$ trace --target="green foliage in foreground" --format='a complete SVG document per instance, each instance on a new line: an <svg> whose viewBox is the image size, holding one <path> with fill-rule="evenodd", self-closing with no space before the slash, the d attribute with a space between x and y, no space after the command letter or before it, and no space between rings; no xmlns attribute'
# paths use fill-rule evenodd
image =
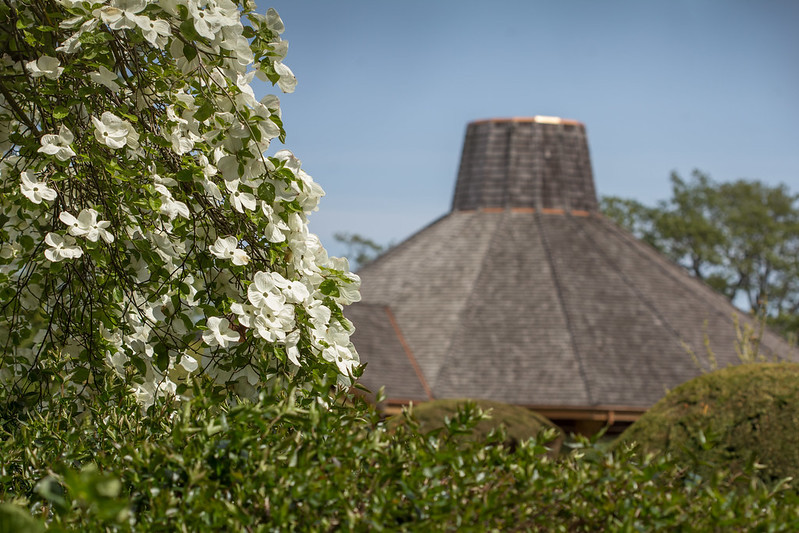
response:
<svg viewBox="0 0 799 533"><path fill-rule="evenodd" d="M439 429L446 430L446 420L452 418L470 402L490 416L478 422L468 437L475 440L484 441L490 433L502 427L505 433L504 445L514 447L527 440L538 437L541 432L548 429L556 432L557 438L549 442L548 446L555 454L560 450L562 439L559 428L545 417L524 407L482 399L439 399L412 406L413 419L418 423L420 431L429 432ZM399 415L391 422L400 423L408 418Z"/></svg>
<svg viewBox="0 0 799 533"><path fill-rule="evenodd" d="M447 431L424 435L411 422L389 432L371 407L331 398L328 405L301 395L220 404L200 392L171 414L167 405L154 405L145 416L121 387L98 395L83 414L75 413L69 397L54 403L48 411L2 421L0 444L0 523L47 524L51 530L108 531L364 531L455 531L625 531L671 529L714 531L756 530L790 531L799 527L799 497L781 484L768 485L745 472L733 478L721 472L704 480L664 456L641 460L629 449L606 452L584 440L570 453L553 461L542 442L528 441L512 450L500 444L505 436L495 433L482 442L454 440L477 423L480 413L471 404L447 422Z"/></svg>
<svg viewBox="0 0 799 533"><path fill-rule="evenodd" d="M667 451L679 461L690 465L700 473L709 473L723 466L739 470L754 462L758 463L758 476L770 483L789 476L796 479L799 475L799 363L757 363L730 367L700 376L676 388L668 394L623 434L622 441L638 442L645 451Z"/></svg>

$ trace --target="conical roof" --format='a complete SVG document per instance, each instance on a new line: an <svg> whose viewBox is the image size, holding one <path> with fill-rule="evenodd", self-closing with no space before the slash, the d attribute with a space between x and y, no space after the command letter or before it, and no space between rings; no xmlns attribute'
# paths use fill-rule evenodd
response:
<svg viewBox="0 0 799 533"><path fill-rule="evenodd" d="M578 122L548 117L478 121L469 124L451 211L362 269L362 302L349 307L346 314L357 327L353 340L367 368L361 382L373 391L384 385L389 399L400 402L452 397L475 397L529 406L584 407L617 406L642 409L653 405L667 390L701 373L685 345L704 358L706 337L720 366L740 363L735 351L734 316L744 325L750 321L721 296L602 216L598 211L584 126ZM786 341L767 330L761 335L764 351L795 357Z"/></svg>

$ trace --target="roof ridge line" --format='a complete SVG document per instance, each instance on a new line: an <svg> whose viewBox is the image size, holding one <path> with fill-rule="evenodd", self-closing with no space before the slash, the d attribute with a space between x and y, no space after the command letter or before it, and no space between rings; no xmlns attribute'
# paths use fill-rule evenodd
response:
<svg viewBox="0 0 799 533"><path fill-rule="evenodd" d="M398 339L402 346L419 380L427 395L429 400L433 400L434 396L432 391L420 368L412 351L406 341L389 305L385 305L384 309L389 320L396 334Z"/></svg>
<svg viewBox="0 0 799 533"><path fill-rule="evenodd" d="M703 281L688 274L687 278L675 274L674 269L682 272L684 268L656 250L643 241L637 239L631 234L623 230L605 216L600 214L597 218L615 234L619 236L625 245L640 255L645 255L644 249L648 255L655 255L660 261L654 261L660 270L671 279L679 283L690 293L694 295L694 285L706 294L700 299L710 304L716 315L728 321L733 322L733 318L722 309L720 302L729 303L737 314L746 321L755 321L748 313L735 307L728 299L711 288ZM773 338L767 345L765 335L776 338L777 343L783 342L788 348L792 348L787 340L766 325L761 343L771 350L776 352L779 348L775 348ZM664 264L673 268L666 268Z"/></svg>
<svg viewBox="0 0 799 533"><path fill-rule="evenodd" d="M420 234L433 226L451 214L451 211L443 214L408 236L396 245L391 246L371 261L362 266L354 273L357 273L369 268L373 265L384 262L386 257L397 254L399 250L404 248L409 245L408 243Z"/></svg>
<svg viewBox="0 0 799 533"><path fill-rule="evenodd" d="M553 262L553 258L549 244L543 230L543 226L541 222L541 213L535 212L534 217L546 257L555 287L555 292L565 320L570 342L571 342L580 377L584 383L587 400L589 405L593 405L593 397L590 385L588 381L583 360L576 341L571 319L565 304L562 287L557 270Z"/></svg>
<svg viewBox="0 0 799 533"><path fill-rule="evenodd" d="M602 247L597 245L595 240L587 237L584 229L570 221L569 224L576 229L575 233L581 234L586 242L595 249L603 260L612 267L612 270L635 295L656 318L666 325L667 329L682 343L685 343L679 332L666 318L648 298L638 288L622 270L619 266L606 252ZM629 243L625 241L624 245L629 247Z"/></svg>
<svg viewBox="0 0 799 533"><path fill-rule="evenodd" d="M452 336L448 339L446 347L444 351L444 360L437 370L434 382L435 387L441 374L441 370L447 366L446 363L452 358L451 351L454 339L463 326L463 316L476 289L476 282L481 276L489 259L488 258L491 245L503 224L508 219L509 211L500 213L502 218L493 232L490 239L486 239L487 244L480 263L480 266L473 278L475 282L471 284L471 288L469 293L464 299L464 304L459 311L457 322L458 326L454 328Z"/></svg>

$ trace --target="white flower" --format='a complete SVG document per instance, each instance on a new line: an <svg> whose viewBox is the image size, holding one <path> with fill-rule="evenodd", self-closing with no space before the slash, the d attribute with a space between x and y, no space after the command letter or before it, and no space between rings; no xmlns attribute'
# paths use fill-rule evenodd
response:
<svg viewBox="0 0 799 533"><path fill-rule="evenodd" d="M289 360L296 366L300 366L300 354L299 350L297 346L299 342L300 338L299 331L295 330L288 334L284 340L286 349L286 353Z"/></svg>
<svg viewBox="0 0 799 533"><path fill-rule="evenodd" d="M255 197L253 194L237 190L238 188L239 180L235 180L231 181L226 181L226 186L231 193L230 197L230 201L234 208L241 213L245 213L245 209L252 211L256 210L257 202Z"/></svg>
<svg viewBox="0 0 799 533"><path fill-rule="evenodd" d="M159 209L159 212L166 215L171 222L173 220L178 216L188 219L190 218L190 212L187 205L180 201L175 200L170 196L161 196L161 205Z"/></svg>
<svg viewBox="0 0 799 533"><path fill-rule="evenodd" d="M288 302L293 303L303 303L310 297L310 293L307 287L301 281L291 281L283 291L284 294Z"/></svg>
<svg viewBox="0 0 799 533"><path fill-rule="evenodd" d="M273 310L277 310L283 306L285 302L285 297L276 283L275 273L269 272L269 273L261 271L256 273L252 282L248 288L248 300L257 308L269 308Z"/></svg>
<svg viewBox="0 0 799 533"><path fill-rule="evenodd" d="M245 251L237 248L238 240L233 236L223 238L217 238L216 242L208 248L217 257L221 259L231 259L234 265L246 265L249 261L249 257Z"/></svg>
<svg viewBox="0 0 799 533"><path fill-rule="evenodd" d="M34 172L26 171L21 174L21 182L20 187L23 194L36 204L40 204L44 200L51 201L55 199L57 195L55 190L51 189L43 182L36 181Z"/></svg>
<svg viewBox="0 0 799 533"><path fill-rule="evenodd" d="M75 53L80 49L82 44L79 38L85 33L93 30L98 26L99 22L97 19L91 19L84 22L78 30L69 37L63 41L62 45L55 49L56 51L71 54ZM81 17L75 17L69 21L71 22L77 20L81 20ZM65 26L62 22L61 28L65 28ZM64 1L68 4L68 0Z"/></svg>
<svg viewBox="0 0 799 533"><path fill-rule="evenodd" d="M128 29L133 29L136 25L136 14L142 11L146 7L146 3L142 0L114 0L110 6L105 6L95 11L93 14L100 17L110 28L115 30Z"/></svg>
<svg viewBox="0 0 799 533"><path fill-rule="evenodd" d="M155 188L161 195L161 204L159 210L160 213L168 216L169 220L173 221L177 216L181 216L185 218L190 218L190 212L187 205L180 201L174 200L169 190L164 184L168 180L162 180L159 176L155 175L156 183Z"/></svg>
<svg viewBox="0 0 799 533"><path fill-rule="evenodd" d="M117 82L118 77L116 73L101 65L98 71L89 73L89 77L93 82L104 86L114 92L118 92L120 88Z"/></svg>
<svg viewBox="0 0 799 533"><path fill-rule="evenodd" d="M361 281L359 276L353 273L347 272L348 283L343 283L338 285L340 296L334 299L341 305L348 305L361 300L360 290L360 285Z"/></svg>
<svg viewBox="0 0 799 533"><path fill-rule="evenodd" d="M36 60L25 63L26 67L32 77L39 77L43 76L49 79L54 80L58 78L63 72L64 68L60 66L59 59L45 55Z"/></svg>
<svg viewBox="0 0 799 533"><path fill-rule="evenodd" d="M262 308L255 318L254 326L256 335L261 338L269 342L281 341L286 338L286 333L294 327L294 312L292 306L283 305L276 309Z"/></svg>
<svg viewBox="0 0 799 533"><path fill-rule="evenodd" d="M167 42L167 37L171 35L168 23L163 20L151 20L148 16L135 16L134 19L137 26L142 30L144 38L153 45L159 48L164 48Z"/></svg>
<svg viewBox="0 0 799 533"><path fill-rule="evenodd" d="M51 246L44 253L46 258L52 262L58 262L65 259L69 259L81 257L83 253L82 249L75 245L75 239L69 236L64 236L54 233L48 233L45 238L45 243Z"/></svg>
<svg viewBox="0 0 799 533"><path fill-rule="evenodd" d="M110 225L110 221L97 221L98 212L93 209L82 209L77 218L65 211L61 212L59 216L60 220L69 226L69 234L76 236L85 236L90 241L95 242L101 237L105 242L110 243L114 241L114 236L104 228Z"/></svg>
<svg viewBox="0 0 799 533"><path fill-rule="evenodd" d="M198 368L199 364L195 358L188 354L184 353L181 357L179 364L189 373L194 372Z"/></svg>
<svg viewBox="0 0 799 533"><path fill-rule="evenodd" d="M257 312L256 308L249 304L243 304L236 302L231 305L231 311L237 315L238 322L243 326L248 328L253 326Z"/></svg>
<svg viewBox="0 0 799 533"><path fill-rule="evenodd" d="M212 0L205 1L201 0L198 1L195 0L188 2L189 13L193 20L194 26L198 34L211 40L215 39L218 32L224 27L235 26L240 23L238 13L231 2L219 2Z"/></svg>
<svg viewBox="0 0 799 533"><path fill-rule="evenodd" d="M218 346L227 347L230 343L237 342L240 338L239 333L231 329L229 321L227 319L219 317L211 317L207 319L208 330L203 335L204 342L210 346Z"/></svg>
<svg viewBox="0 0 799 533"><path fill-rule="evenodd" d="M95 138L101 143L115 149L122 148L127 144L134 148L138 146L138 135L129 122L107 111L102 114L101 119L92 116L92 120L95 125Z"/></svg>
<svg viewBox="0 0 799 533"><path fill-rule="evenodd" d="M273 65L276 73L280 76L278 83L279 88L285 93L291 93L295 90L297 83L296 78L290 68L279 61L276 61Z"/></svg>
<svg viewBox="0 0 799 533"><path fill-rule="evenodd" d="M53 155L60 161L67 161L76 155L69 145L74 141L74 135L66 126L62 125L59 130L59 134L47 134L43 135L40 141L41 145L37 152Z"/></svg>

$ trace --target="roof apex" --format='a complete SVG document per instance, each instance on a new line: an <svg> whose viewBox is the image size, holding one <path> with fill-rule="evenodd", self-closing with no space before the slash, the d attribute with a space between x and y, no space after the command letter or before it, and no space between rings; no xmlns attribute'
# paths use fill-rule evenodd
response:
<svg viewBox="0 0 799 533"><path fill-rule="evenodd" d="M584 123L576 120L553 116L539 115L528 117L509 117L505 118L499 117L474 120L468 124L497 123L508 122L515 123L530 123L553 124L566 124L585 127Z"/></svg>

